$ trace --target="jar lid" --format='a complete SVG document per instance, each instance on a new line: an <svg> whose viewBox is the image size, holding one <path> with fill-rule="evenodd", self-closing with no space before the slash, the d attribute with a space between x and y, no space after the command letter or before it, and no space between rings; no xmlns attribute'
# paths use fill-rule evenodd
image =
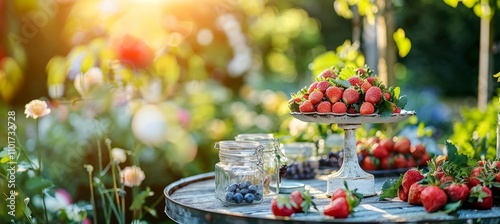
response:
<svg viewBox="0 0 500 224"><path fill-rule="evenodd" d="M260 145L259 142L253 141L238 141L228 140L224 140L215 143L214 148L221 150L243 150L254 149Z"/></svg>
<svg viewBox="0 0 500 224"><path fill-rule="evenodd" d="M295 191L296 190L304 191L305 189L305 184L297 182L289 181L282 181L279 186L279 193L282 194L289 194ZM270 186L270 190L276 191L276 185L271 184Z"/></svg>
<svg viewBox="0 0 500 224"><path fill-rule="evenodd" d="M248 134L239 134L234 138L237 140L250 140L255 141L270 140L274 140L274 138L273 134L269 133L250 133Z"/></svg>
<svg viewBox="0 0 500 224"><path fill-rule="evenodd" d="M285 152L285 155L303 155L307 157L315 155L315 151L316 147L315 143L309 142L294 142L290 143L282 144L282 148Z"/></svg>

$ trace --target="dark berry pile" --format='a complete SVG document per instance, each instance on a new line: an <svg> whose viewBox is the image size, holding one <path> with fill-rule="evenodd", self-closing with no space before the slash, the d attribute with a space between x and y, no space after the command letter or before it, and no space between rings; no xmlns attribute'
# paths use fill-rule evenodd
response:
<svg viewBox="0 0 500 224"><path fill-rule="evenodd" d="M252 203L255 201L260 201L262 198L262 190L258 190L260 189L249 181L244 181L246 182L241 182L237 184L233 184L227 187L226 189L225 198L227 202L230 202L238 204L245 202L248 203Z"/></svg>
<svg viewBox="0 0 500 224"><path fill-rule="evenodd" d="M318 164L316 161L312 161L296 162L295 161L290 164L289 164L287 169L286 172L285 178L290 179L311 179L315 177L316 173L316 169L318 168Z"/></svg>
<svg viewBox="0 0 500 224"><path fill-rule="evenodd" d="M319 163L320 169L323 168L340 168L342 164L343 158L343 153L342 151L338 152L335 153L330 151L327 155L323 155L319 160Z"/></svg>

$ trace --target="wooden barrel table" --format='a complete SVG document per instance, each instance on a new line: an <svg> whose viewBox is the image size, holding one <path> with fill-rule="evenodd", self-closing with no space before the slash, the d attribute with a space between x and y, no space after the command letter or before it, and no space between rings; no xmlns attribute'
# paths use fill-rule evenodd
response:
<svg viewBox="0 0 500 224"><path fill-rule="evenodd" d="M305 189L310 192L319 211L312 209L308 214L297 213L289 217L276 217L272 214L270 205L272 196L264 197L263 203L237 206L225 206L215 196L215 188L214 173L212 172L181 179L167 186L164 191L166 205L165 210L166 215L175 222L188 224L201 223L229 223L233 224L254 223L331 223L335 222L344 223L468 223L500 223L500 207L494 207L490 210L480 210L462 209L456 214L451 215L440 212L427 213L422 206L413 206L399 200L387 201L379 201L377 196L363 198L361 204L355 208L355 212L346 219L336 219L323 215L323 209L331 200L326 194L327 176L322 174L315 179L296 181L305 184ZM397 179L398 175L390 177L375 177L375 187L379 192L384 181L388 179Z"/></svg>

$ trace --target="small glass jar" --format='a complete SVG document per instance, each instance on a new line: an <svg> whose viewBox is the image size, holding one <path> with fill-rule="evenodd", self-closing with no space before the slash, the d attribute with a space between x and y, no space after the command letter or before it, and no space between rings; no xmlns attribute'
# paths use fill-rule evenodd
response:
<svg viewBox="0 0 500 224"><path fill-rule="evenodd" d="M223 202L225 206L232 205L240 205L261 203L264 195L263 187L266 174L260 162L262 159L264 147L257 142L247 141L219 141L213 146L219 150L219 161L215 166L215 192L216 198Z"/></svg>
<svg viewBox="0 0 500 224"><path fill-rule="evenodd" d="M264 169L266 172L266 178L264 182L264 195L271 195L279 193L280 175L280 167L282 162L286 160L286 157L283 153L279 147L279 140L274 138L273 134L263 133L255 133L253 134L240 134L235 137L235 141L254 141L259 142L263 147L264 145L263 164Z"/></svg>
<svg viewBox="0 0 500 224"><path fill-rule="evenodd" d="M316 155L316 144L309 142L293 142L295 143L282 144L282 148L284 149L286 157L288 162L287 167L285 178L290 179L314 179L318 171L319 163L318 159Z"/></svg>

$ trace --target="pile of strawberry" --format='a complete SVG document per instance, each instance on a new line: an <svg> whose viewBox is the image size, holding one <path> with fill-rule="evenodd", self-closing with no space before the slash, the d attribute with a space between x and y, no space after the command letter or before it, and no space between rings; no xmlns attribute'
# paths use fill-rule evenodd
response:
<svg viewBox="0 0 500 224"><path fill-rule="evenodd" d="M446 212L455 212L461 208L465 208L487 210L492 208L494 204L500 203L500 161L491 161L485 160L475 161L464 155L459 154L453 144L447 141L448 156L439 156L434 158L429 161L429 172L425 173L416 169L410 169L394 183L388 182L384 184L383 191L379 199L393 198L397 196L400 200L405 201L412 205L423 206L427 212L434 212L440 210Z"/></svg>
<svg viewBox="0 0 500 224"><path fill-rule="evenodd" d="M395 137L391 138L385 137L375 137L375 136L365 140L361 140L357 142L357 152L360 157L360 165L365 170L381 170L405 168L409 168L419 166L426 166L428 161L430 160L430 156L427 152L425 145L419 143L412 145L410 140L406 137Z"/></svg>
<svg viewBox="0 0 500 224"><path fill-rule="evenodd" d="M271 209L272 213L276 216L286 216L284 217L290 216L295 213L306 213L310 211L311 206L317 210L316 206L312 200L312 197L308 191L295 190L289 195L279 195L273 198L271 202Z"/></svg>
<svg viewBox="0 0 500 224"><path fill-rule="evenodd" d="M336 218L346 218L355 211L353 209L359 205L363 196L362 194L356 192L356 189L351 191L348 187L344 181L345 189L340 188L335 190L332 194L331 200L330 204L325 207L323 213L324 215L329 216Z"/></svg>
<svg viewBox="0 0 500 224"><path fill-rule="evenodd" d="M327 69L320 73L309 87L305 87L296 93L292 95L288 103L291 112L311 113L315 112L322 113L328 113L343 114L343 113L368 115L376 113L382 116L387 116L393 113L398 113L406 106L406 96L400 96L400 91L399 87L385 87L370 68L366 66L362 68L354 68L350 67Z"/></svg>

